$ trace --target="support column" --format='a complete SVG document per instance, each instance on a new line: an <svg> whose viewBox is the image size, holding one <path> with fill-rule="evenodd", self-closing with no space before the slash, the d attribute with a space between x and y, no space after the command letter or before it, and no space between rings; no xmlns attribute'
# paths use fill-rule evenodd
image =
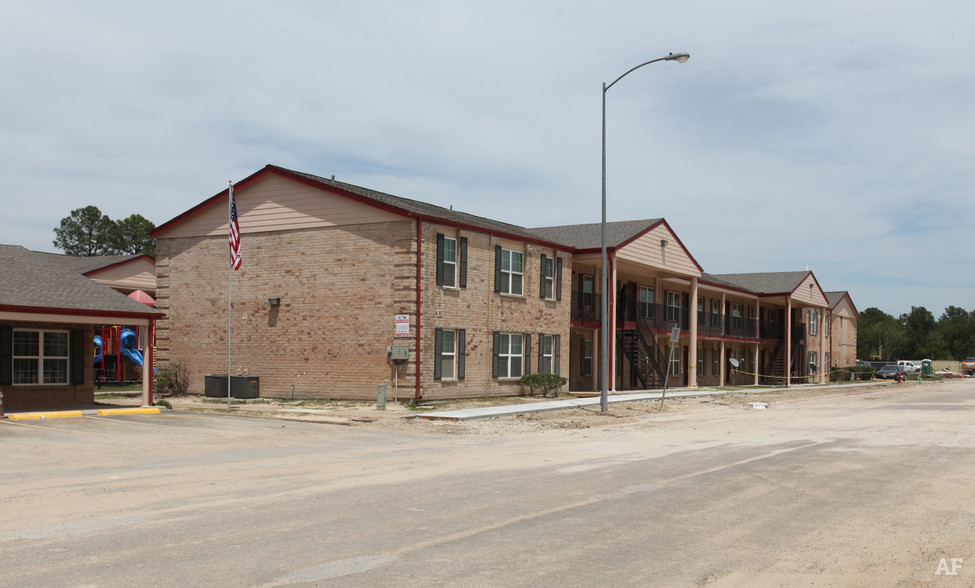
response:
<svg viewBox="0 0 975 588"><path fill-rule="evenodd" d="M698 347L697 343L698 331L698 277L691 277L690 310L689 338L688 361L688 380L687 385L692 388L698 386L697 377L697 364L699 360L697 353Z"/></svg>
<svg viewBox="0 0 975 588"><path fill-rule="evenodd" d="M792 308L791 296L786 296L785 321L785 334L786 338L785 343L785 386L791 385L791 360L792 352L791 348L792 344L791 340L792 324L791 312Z"/></svg>

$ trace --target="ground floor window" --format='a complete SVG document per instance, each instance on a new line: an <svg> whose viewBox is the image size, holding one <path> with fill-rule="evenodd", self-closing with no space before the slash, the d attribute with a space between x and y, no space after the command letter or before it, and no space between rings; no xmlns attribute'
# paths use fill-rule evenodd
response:
<svg viewBox="0 0 975 588"><path fill-rule="evenodd" d="M501 378L519 378L523 375L524 335L517 333L507 333L495 332L494 337L494 377Z"/></svg>
<svg viewBox="0 0 975 588"><path fill-rule="evenodd" d="M682 374L681 365L682 367L682 356L683 348L679 346L674 346L673 351L670 363L670 375L678 375Z"/></svg>
<svg viewBox="0 0 975 588"><path fill-rule="evenodd" d="M711 353L711 366L712 364L711 373L712 376L720 376L720 349L716 348L712 348Z"/></svg>
<svg viewBox="0 0 975 588"><path fill-rule="evenodd" d="M593 360L593 344L591 339L583 339L581 342L580 375L585 376L591 376L593 372L592 366Z"/></svg>
<svg viewBox="0 0 975 588"><path fill-rule="evenodd" d="M814 351L808 351L808 358L809 374L816 374L818 370L818 352Z"/></svg>
<svg viewBox="0 0 975 588"><path fill-rule="evenodd" d="M21 385L68 384L68 347L69 335L67 331L13 330L13 384Z"/></svg>
<svg viewBox="0 0 975 588"><path fill-rule="evenodd" d="M706 365L705 349L702 347L698 347L697 359L696 366L696 372L698 376L703 376L707 374L705 369ZM703 306L703 303L700 305Z"/></svg>

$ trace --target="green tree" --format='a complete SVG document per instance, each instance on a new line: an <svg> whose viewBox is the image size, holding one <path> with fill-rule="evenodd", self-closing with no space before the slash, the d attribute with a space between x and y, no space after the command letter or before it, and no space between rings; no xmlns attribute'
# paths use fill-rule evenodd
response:
<svg viewBox="0 0 975 588"><path fill-rule="evenodd" d="M60 226L54 229L56 237L53 244L67 254L81 256L138 254L155 255L155 240L147 234L156 227L152 223L140 215L134 214L120 221L113 221L93 205L71 211L71 215L60 221Z"/></svg>
<svg viewBox="0 0 975 588"><path fill-rule="evenodd" d="M126 218L115 222L111 238L113 252L117 254L146 254L155 257L155 240L147 234L156 227L153 223L139 214L133 214Z"/></svg>
<svg viewBox="0 0 975 588"><path fill-rule="evenodd" d="M101 255L111 253L112 247L110 234L113 229L114 223L95 206L89 206L72 211L70 216L61 220L59 227L54 229L56 237L52 244L70 255L85 256Z"/></svg>
<svg viewBox="0 0 975 588"><path fill-rule="evenodd" d="M972 313L959 307L948 306L938 321L938 332L943 340L951 359L960 360L970 356L975 356L975 320Z"/></svg>
<svg viewBox="0 0 975 588"><path fill-rule="evenodd" d="M879 355L881 359L887 360L896 359L906 346L907 336L905 327L894 317L876 308L872 307L867 309L861 314L857 324L858 337L857 348L858 357L867 358Z"/></svg>
<svg viewBox="0 0 975 588"><path fill-rule="evenodd" d="M900 316L900 321L906 328L906 345L902 353L905 357L918 358L932 358L929 348L929 339L937 325L933 314L925 308L912 306L911 313Z"/></svg>

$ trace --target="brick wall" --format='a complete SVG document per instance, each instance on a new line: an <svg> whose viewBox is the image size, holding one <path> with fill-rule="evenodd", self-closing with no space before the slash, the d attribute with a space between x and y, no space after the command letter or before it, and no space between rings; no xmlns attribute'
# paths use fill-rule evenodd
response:
<svg viewBox="0 0 975 588"><path fill-rule="evenodd" d="M76 385L30 386L0 386L3 409L7 412L16 411L89 407L94 403L94 368L91 359L94 353L93 326L67 323L46 323L11 321L2 324L16 329L35 329L49 331L71 331L79 329L83 330L84 349L82 356L86 361L84 371L84 384ZM69 383L71 376L71 363L70 334L69 337Z"/></svg>
<svg viewBox="0 0 975 588"><path fill-rule="evenodd" d="M242 269L232 274L233 309L231 371L260 377L261 397L375 399L377 385L387 384L389 398L407 399L416 396L416 220L399 222L244 235ZM522 392L519 383L492 378L493 331L524 333L532 337L531 372L537 371L537 334L560 335L561 372L568 375L571 255L536 245L502 240L482 233L424 223L422 229L422 295L420 396L427 399L514 395ZM168 314L157 326L157 359L161 367L180 361L190 370L190 393L204 394L205 375L227 373L227 246L225 238L183 238L157 240L157 308ZM468 276L466 289L436 286L436 234L468 238ZM464 380L434 380L435 328L466 329L466 371ZM524 296L507 296L494 292L494 246L501 244L525 253ZM562 301L539 299L540 254L563 257ZM398 370L398 391L394 391L395 367L387 358L387 346L409 344L410 360ZM395 338L395 315L410 314L410 338ZM280 307L271 307L267 300L280 296Z"/></svg>
<svg viewBox="0 0 975 588"><path fill-rule="evenodd" d="M259 376L261 396L270 397L376 399L376 385L391 383L394 375L385 350L393 341L395 313L413 314L415 303L415 222L404 222L244 235L242 268L232 274L231 372ZM206 375L227 373L227 244L225 238L159 239L157 246L157 308L167 313L157 328L157 356L162 368L179 361L189 369L190 393L203 394ZM409 378L412 368L404 367L400 373L400 383ZM280 297L280 306L272 307L267 299Z"/></svg>

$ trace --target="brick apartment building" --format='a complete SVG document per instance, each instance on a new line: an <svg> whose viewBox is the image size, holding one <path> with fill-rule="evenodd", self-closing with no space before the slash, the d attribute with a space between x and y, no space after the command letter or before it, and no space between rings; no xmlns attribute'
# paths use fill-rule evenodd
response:
<svg viewBox="0 0 975 588"><path fill-rule="evenodd" d="M567 376L572 391L595 391L598 385L601 290L600 224L529 229L270 165L234 185L243 245L243 266L228 277L228 191L221 192L156 229L156 307L167 315L156 324L158 363L180 362L190 371L190 393L202 393L206 374L227 374L228 290L232 293L230 371L259 377L262 397L375 399L377 385L386 384L399 399L468 398L518 394L523 373L550 372ZM667 347L675 324L681 337L669 369L671 386L764 382L822 381L829 358L829 301L811 272L722 275L706 275L663 218L607 224L610 317L614 317L609 357L611 390L660 387L667 372ZM405 348L408 355L404 362L394 360L389 352ZM850 321L855 342L855 308ZM731 358L740 364L731 374Z"/></svg>

